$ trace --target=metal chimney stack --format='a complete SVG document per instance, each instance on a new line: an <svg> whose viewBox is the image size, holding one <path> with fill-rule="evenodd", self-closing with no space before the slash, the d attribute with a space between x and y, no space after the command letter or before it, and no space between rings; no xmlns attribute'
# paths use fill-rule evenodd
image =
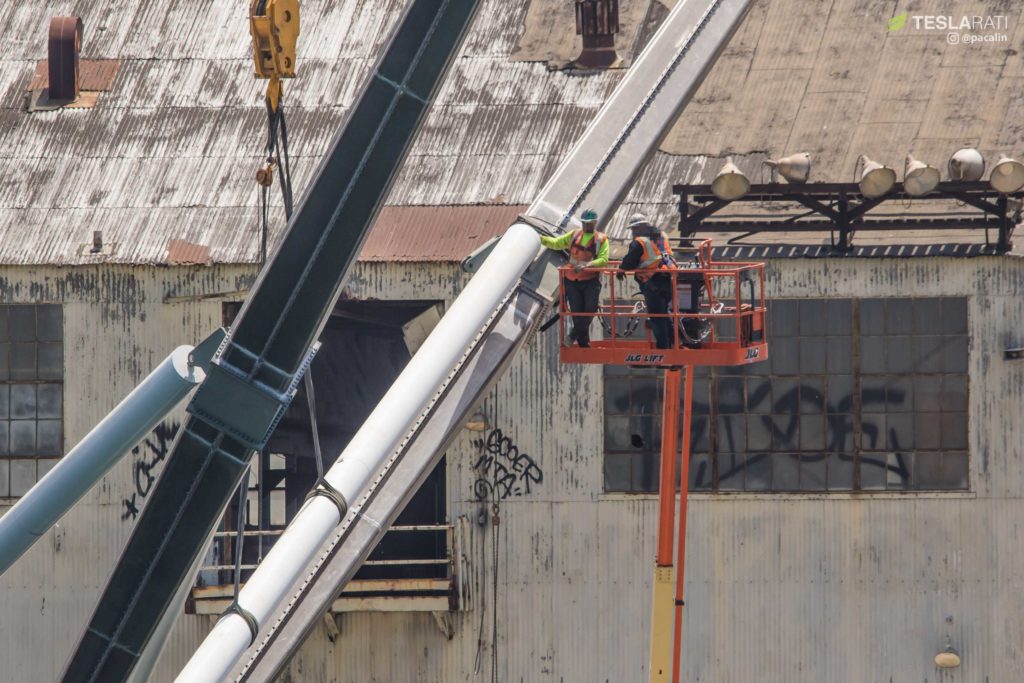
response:
<svg viewBox="0 0 1024 683"><path fill-rule="evenodd" d="M575 3L576 33L583 36L583 50L574 63L577 67L588 68L607 68L619 61L615 49L614 35L619 31L619 7L618 0L577 0Z"/></svg>
<svg viewBox="0 0 1024 683"><path fill-rule="evenodd" d="M48 96L51 101L75 101L79 95L79 55L81 46L83 23L79 17L53 17L50 22L48 38Z"/></svg>

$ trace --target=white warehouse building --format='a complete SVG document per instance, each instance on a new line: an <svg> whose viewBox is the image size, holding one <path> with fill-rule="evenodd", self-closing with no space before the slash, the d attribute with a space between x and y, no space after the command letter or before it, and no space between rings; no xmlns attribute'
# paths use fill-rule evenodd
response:
<svg viewBox="0 0 1024 683"><path fill-rule="evenodd" d="M898 221L926 210L949 222L934 230L854 230L842 249L828 231L697 231L719 242L718 256L766 262L769 360L737 370L699 368L695 374L683 661L684 680L718 683L1015 681L1024 667L1024 430L1024 363L1012 350L1024 347L1024 265L1019 248L999 249L996 225L979 227L964 202L916 201L888 208ZM6 174L0 184L0 514L10 507L177 345L197 342L232 319L259 272L261 225L255 171L264 161L263 83L252 79L246 3L115 0L104 3L20 3L0 19L9 42L0 59L0 137ZM292 659L279 681L635 682L647 679L662 396L654 371L560 364L558 326L536 334L477 410L389 535ZM461 259L516 220L589 122L674 2L622 2L617 65L603 70L580 69L571 2L485 0L329 321L314 368L324 453L335 458L465 282ZM758 0L616 215L601 218L619 251L626 245L625 217L639 210L679 237L680 188L708 185L728 156L757 184L768 179L762 161L801 151L812 155L811 183L847 183L861 154L897 168L907 152L938 167L959 147L977 147L988 161L1024 153L1024 16L1014 2L958 0L949 12L1007 17L1006 40L955 46L922 25L886 30L891 17L925 12L916 2ZM183 404L0 579L0 682L58 680L154 484L185 410ZM284 84L296 193L301 195L403 4L395 0L304 0L298 78ZM246 513L243 582L294 514L316 477L305 402L299 398L254 466ZM172 681L232 599L238 510L232 505L150 680ZM31 110L45 84L46 32L51 15L82 16L82 106ZM723 216L746 225L788 214L780 201L753 201ZM940 670L932 660L948 646L960 653L960 667ZM271 243L285 225L275 187L270 214Z"/></svg>

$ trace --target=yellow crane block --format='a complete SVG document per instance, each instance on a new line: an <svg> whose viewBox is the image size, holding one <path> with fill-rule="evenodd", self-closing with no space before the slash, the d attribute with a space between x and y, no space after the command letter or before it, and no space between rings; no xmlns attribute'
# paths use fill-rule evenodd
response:
<svg viewBox="0 0 1024 683"><path fill-rule="evenodd" d="M270 79L267 91L267 100L272 110L276 111L280 101L282 78L294 78L296 74L296 52L297 42L300 31L300 13L299 0L252 0L250 6L250 30L253 42L253 53L256 78Z"/></svg>

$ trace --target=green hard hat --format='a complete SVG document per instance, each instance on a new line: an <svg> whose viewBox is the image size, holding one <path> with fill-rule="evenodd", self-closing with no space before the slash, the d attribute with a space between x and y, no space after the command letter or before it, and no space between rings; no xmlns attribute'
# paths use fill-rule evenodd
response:
<svg viewBox="0 0 1024 683"><path fill-rule="evenodd" d="M581 221L587 222L596 221L598 217L597 213L592 209L586 209L581 215Z"/></svg>

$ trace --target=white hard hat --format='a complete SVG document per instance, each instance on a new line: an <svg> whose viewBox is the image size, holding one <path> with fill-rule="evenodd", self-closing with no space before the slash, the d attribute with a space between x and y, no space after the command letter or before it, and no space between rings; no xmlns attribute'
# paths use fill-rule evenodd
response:
<svg viewBox="0 0 1024 683"><path fill-rule="evenodd" d="M629 217L627 225L628 229L634 229L646 227L650 227L650 223L647 217L641 213L634 213Z"/></svg>

